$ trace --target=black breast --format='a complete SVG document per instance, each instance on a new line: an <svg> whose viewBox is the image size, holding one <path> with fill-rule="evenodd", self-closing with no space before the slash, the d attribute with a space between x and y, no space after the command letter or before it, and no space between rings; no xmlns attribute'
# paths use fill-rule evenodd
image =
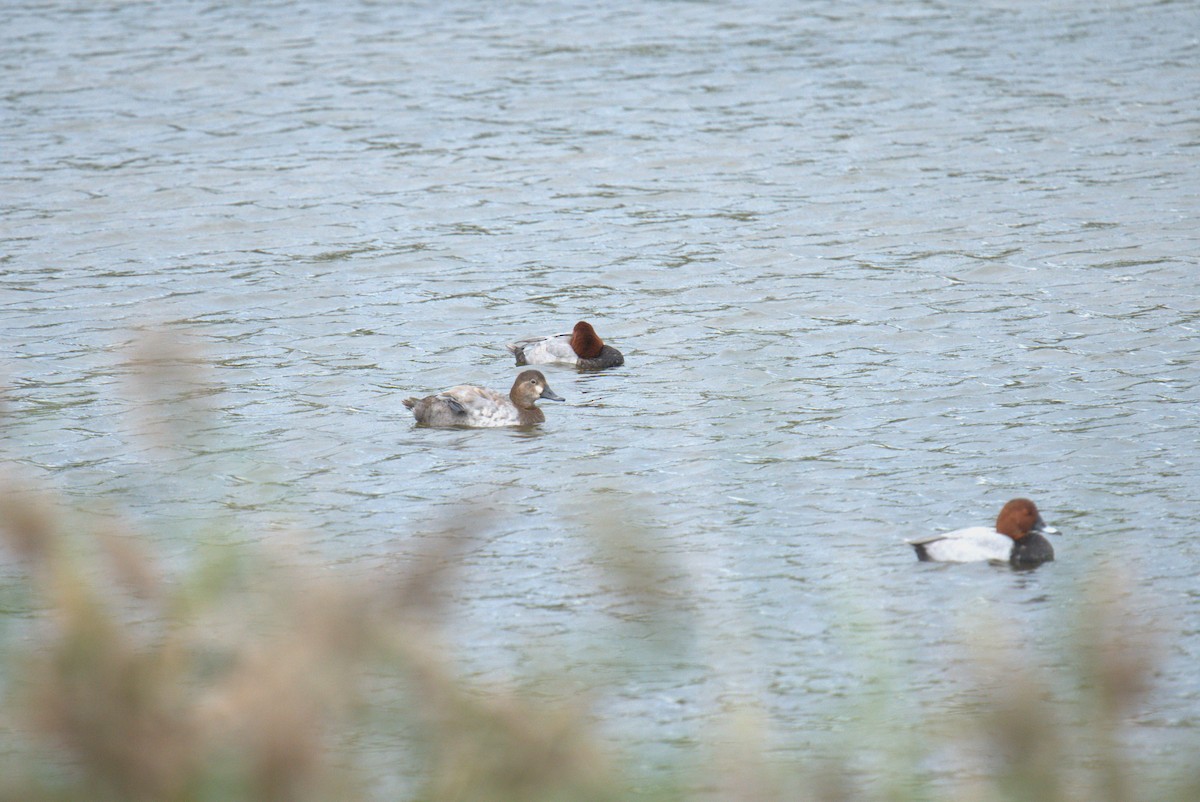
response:
<svg viewBox="0 0 1200 802"><path fill-rule="evenodd" d="M1031 567L1054 559L1054 551L1048 540L1040 534L1033 532L1015 542L1009 561L1015 566L1022 567Z"/></svg>

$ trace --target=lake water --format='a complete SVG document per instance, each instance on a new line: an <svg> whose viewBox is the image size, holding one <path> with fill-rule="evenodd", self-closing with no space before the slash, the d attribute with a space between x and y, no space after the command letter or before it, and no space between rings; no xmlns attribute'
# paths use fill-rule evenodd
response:
<svg viewBox="0 0 1200 802"><path fill-rule="evenodd" d="M1161 658L1155 688L1129 723L1136 748L1166 772L1192 758L1200 729L1200 539L1200 296L1200 15L1194 2L512 2L14 2L6 3L0 79L0 325L4 460L77 500L124 508L178 556L237 522L238 538L265 543L304 532L297 556L368 576L401 568L442 529L477 525L454 588L452 633L467 675L485 680L560 668L595 690L601 725L655 764L713 734L713 712L752 707L769 723L771 750L800 758L847 728L911 730L907 712L969 708L969 642L996 628L1028 642L1031 667L1057 677L1063 633L1094 580L1122 575L1128 614L1154 635ZM582 318L627 356L625 367L600 373L545 370L559 395L538 432L416 429L400 399L467 382L507 389L516 371L502 343L522 335L565 331ZM1058 529L1058 561L1033 572L919 565L903 539L993 519L1005 499L1031 495ZM647 647L643 611L606 569L630 553L663 567L682 633L677 643ZM176 353L147 379L135 362ZM892 708L882 724L861 711L883 698Z"/></svg>

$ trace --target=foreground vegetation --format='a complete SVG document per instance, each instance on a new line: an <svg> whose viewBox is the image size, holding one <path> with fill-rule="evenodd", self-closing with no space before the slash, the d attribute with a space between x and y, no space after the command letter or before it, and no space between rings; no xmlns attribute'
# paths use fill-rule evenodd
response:
<svg viewBox="0 0 1200 802"><path fill-rule="evenodd" d="M618 745L604 741L583 707L508 688L473 685L458 674L439 646L439 586L452 580L455 538L447 538L399 577L363 583L281 564L242 546L219 547L174 574L159 567L146 541L124 527L81 522L45 495L19 488L10 476L0 507L8 580L0 591L6 618L0 630L0 685L4 704L0 727L0 800L343 800L391 798L422 800L720 800L982 799L986 800L1200 799L1196 768L1184 765L1168 790L1142 776L1138 761L1120 748L1122 722L1154 675L1150 651L1130 648L1116 633L1109 603L1091 603L1080 622L1088 648L1072 655L1090 692L1086 734L1051 717L1041 699L1048 691L1023 671L1020 651L1011 646L981 657L981 682L992 688L971 732L948 732L940 742L896 744L883 776L860 783L846 762L785 766L771 759L751 726L740 746L711 749L677 770L640 777ZM921 769L928 754L967 738L1001 758L967 783L936 780ZM631 595L652 579L636 564L617 568ZM1089 760L1069 763L1063 757L1082 736L1088 740ZM406 783L380 786L381 767ZM986 673L998 672L1006 681L988 684Z"/></svg>

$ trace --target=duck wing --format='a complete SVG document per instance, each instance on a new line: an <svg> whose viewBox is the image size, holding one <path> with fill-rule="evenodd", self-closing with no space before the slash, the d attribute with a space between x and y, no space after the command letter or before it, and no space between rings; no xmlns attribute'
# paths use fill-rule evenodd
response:
<svg viewBox="0 0 1200 802"><path fill-rule="evenodd" d="M507 344L506 348L516 357L518 365L533 364L551 364L558 363L575 364L579 358L570 345L571 333L548 336L527 337Z"/></svg>
<svg viewBox="0 0 1200 802"><path fill-rule="evenodd" d="M989 527L971 527L965 529L913 540L905 541L914 547L920 560L925 561L954 562L1008 561L1012 552L1013 540Z"/></svg>
<svg viewBox="0 0 1200 802"><path fill-rule="evenodd" d="M437 398L450 408L456 410L464 425L479 426L496 426L511 425L519 420L519 412L506 395L491 389L474 386L456 386L440 393Z"/></svg>

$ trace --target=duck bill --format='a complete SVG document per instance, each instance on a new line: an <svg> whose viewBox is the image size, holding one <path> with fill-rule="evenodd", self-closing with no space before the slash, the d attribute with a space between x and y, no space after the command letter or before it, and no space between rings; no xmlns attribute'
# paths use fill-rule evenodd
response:
<svg viewBox="0 0 1200 802"><path fill-rule="evenodd" d="M565 401L565 399L555 393L547 386L541 391L540 398L556 401Z"/></svg>
<svg viewBox="0 0 1200 802"><path fill-rule="evenodd" d="M1053 526L1048 525L1039 517L1035 523L1033 531L1043 534L1061 535L1061 531Z"/></svg>

